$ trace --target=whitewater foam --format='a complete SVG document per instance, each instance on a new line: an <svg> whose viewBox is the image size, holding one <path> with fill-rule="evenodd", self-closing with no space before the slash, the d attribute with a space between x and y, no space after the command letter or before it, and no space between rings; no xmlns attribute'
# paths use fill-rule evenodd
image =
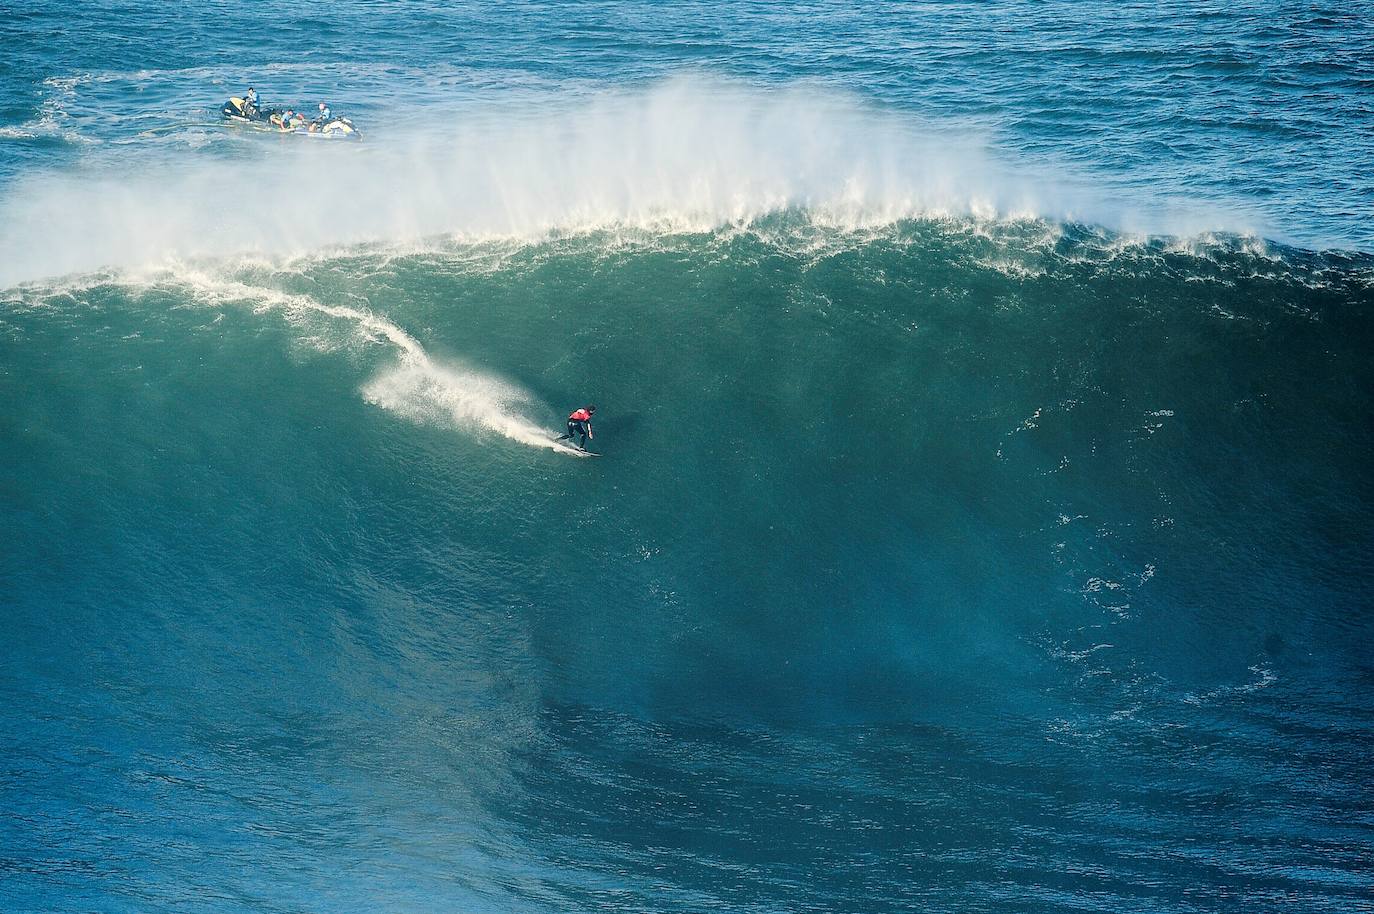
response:
<svg viewBox="0 0 1374 914"><path fill-rule="evenodd" d="M363 145L285 143L254 135L235 145L232 159L201 149L133 147L68 174L28 174L0 202L0 286L109 265L154 266L170 259L250 253L287 257L334 245L404 242L436 237L530 239L616 227L651 232L701 232L754 222L782 211L801 210L820 228L857 230L914 218L1079 220L1163 230L1180 217L1109 202L1107 196L1060 177L1009 167L988 155L983 137L933 126L903 114L876 108L851 95L806 84L768 91L695 76L671 79L646 89L488 100L467 109L432 112L431 127L397 135L375 130Z"/></svg>
<svg viewBox="0 0 1374 914"><path fill-rule="evenodd" d="M97 144L98 140L82 135L71 123L72 119L67 109L76 97L78 87L90 80L84 77L50 78L42 83L50 92L40 105L36 117L21 124L0 126L0 139L19 140L54 139L73 144Z"/></svg>

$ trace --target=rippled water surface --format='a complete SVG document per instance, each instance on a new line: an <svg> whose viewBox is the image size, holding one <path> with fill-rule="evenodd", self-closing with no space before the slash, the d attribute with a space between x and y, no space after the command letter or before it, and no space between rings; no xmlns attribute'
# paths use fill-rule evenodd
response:
<svg viewBox="0 0 1374 914"><path fill-rule="evenodd" d="M1368 909L1374 886L1372 511L1374 264L1373 7L1302 4L341 4L24 4L0 17L0 803L0 910L57 912L550 911L1350 912ZM270 105L330 103L364 132L358 144L254 133L220 123L218 106L251 84ZM575 459L556 438L570 409L596 401L595 460Z"/></svg>

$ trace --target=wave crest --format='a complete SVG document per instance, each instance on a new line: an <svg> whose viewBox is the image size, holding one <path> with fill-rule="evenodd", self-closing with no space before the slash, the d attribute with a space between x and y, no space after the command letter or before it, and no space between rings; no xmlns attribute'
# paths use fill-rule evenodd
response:
<svg viewBox="0 0 1374 914"><path fill-rule="evenodd" d="M427 128L389 136L380 124L361 147L339 148L269 136L244 137L233 158L201 149L127 150L127 156L74 174L29 176L0 203L0 285L108 266L151 266L176 258L251 253L288 257L335 245L401 242L437 236L531 238L617 226L654 231L707 231L729 224L746 224L784 210L805 210L818 224L857 229L930 216L1081 221L1134 231L1193 231L1224 226L1228 219L1125 204L1060 176L1012 169L989 155L984 138L875 108L846 93L809 84L768 91L700 77L678 77L644 89L549 98L505 99L433 114Z"/></svg>

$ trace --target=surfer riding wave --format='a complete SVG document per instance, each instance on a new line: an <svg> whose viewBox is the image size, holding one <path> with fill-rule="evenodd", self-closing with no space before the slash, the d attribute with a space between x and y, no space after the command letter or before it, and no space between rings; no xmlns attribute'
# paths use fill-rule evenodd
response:
<svg viewBox="0 0 1374 914"><path fill-rule="evenodd" d="M574 410L569 416L567 422L567 432L556 440L570 439L579 449L586 450L586 442L594 438L591 423L592 416L596 411L596 405L590 405Z"/></svg>

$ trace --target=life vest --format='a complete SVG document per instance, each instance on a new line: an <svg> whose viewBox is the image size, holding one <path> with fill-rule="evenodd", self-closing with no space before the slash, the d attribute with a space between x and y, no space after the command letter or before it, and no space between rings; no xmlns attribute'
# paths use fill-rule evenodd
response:
<svg viewBox="0 0 1374 914"><path fill-rule="evenodd" d="M569 421L590 421L591 417L590 413L584 408L579 408L569 416Z"/></svg>

